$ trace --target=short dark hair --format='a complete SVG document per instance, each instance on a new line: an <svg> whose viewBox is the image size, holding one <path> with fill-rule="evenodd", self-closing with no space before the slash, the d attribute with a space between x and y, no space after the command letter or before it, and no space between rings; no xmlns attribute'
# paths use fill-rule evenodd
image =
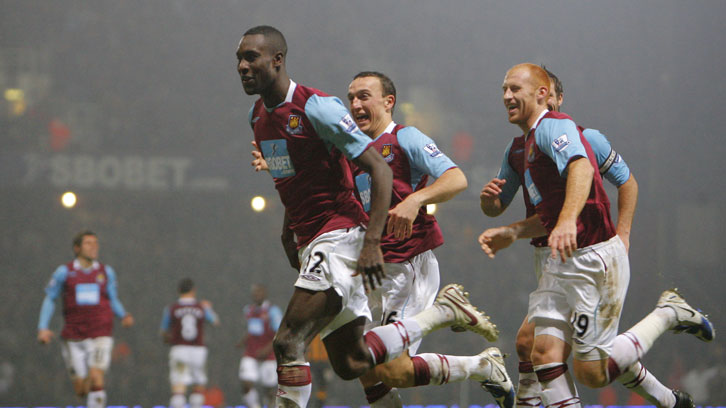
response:
<svg viewBox="0 0 726 408"><path fill-rule="evenodd" d="M84 237L87 236L97 236L93 231L89 230L83 230L75 235L72 242L73 243L73 247L77 247L81 246Z"/></svg>
<svg viewBox="0 0 726 408"><path fill-rule="evenodd" d="M184 278L179 282L178 289L179 293L182 294L188 293L194 289L194 282L189 278Z"/></svg>
<svg viewBox="0 0 726 408"><path fill-rule="evenodd" d="M287 52L287 46L285 38L283 34L277 29L271 26L265 25L261 25L250 28L246 31L243 36L252 35L263 35L267 39L267 43L271 46L274 52L282 52L283 56L286 56Z"/></svg>
<svg viewBox="0 0 726 408"><path fill-rule="evenodd" d="M559 78L553 73L549 70L543 65L540 66L545 70L545 71L549 77L553 82L555 87L555 94L558 96L563 94L563 85Z"/></svg>
<svg viewBox="0 0 726 408"><path fill-rule="evenodd" d="M353 79L363 78L368 77L374 77L378 78L382 86L383 96L392 95L394 96L394 104L392 108L392 113L394 109L396 101L396 89L394 84L392 80L386 75L380 72L374 71L362 71L355 75Z"/></svg>

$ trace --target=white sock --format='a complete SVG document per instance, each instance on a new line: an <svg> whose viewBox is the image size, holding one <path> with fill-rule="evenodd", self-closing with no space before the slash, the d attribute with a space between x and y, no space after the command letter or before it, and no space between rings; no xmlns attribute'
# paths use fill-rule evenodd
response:
<svg viewBox="0 0 726 408"><path fill-rule="evenodd" d="M440 328L449 326L453 321L455 317L454 312L448 307L438 304L434 304L411 318L412 319L416 320L424 335L426 335L431 332Z"/></svg>
<svg viewBox="0 0 726 408"><path fill-rule="evenodd" d="M204 405L205 399L204 395L200 393L191 393L189 397L189 407L192 408L200 408Z"/></svg>
<svg viewBox="0 0 726 408"><path fill-rule="evenodd" d="M652 346L657 338L670 329L675 313L669 308L657 308L626 332L621 334L616 337L613 351L610 356L617 364L620 369L623 370L633 364L643 356ZM621 336L627 336L623 339ZM617 346L619 341L621 344Z"/></svg>
<svg viewBox="0 0 726 408"><path fill-rule="evenodd" d="M169 404L170 408L184 408L184 407L186 403L186 398L184 394L173 394L170 399L170 400Z"/></svg>
<svg viewBox="0 0 726 408"><path fill-rule="evenodd" d="M409 348L413 342L414 343L423 337L425 334L415 317L374 328L365 335L365 341L373 358L374 364L379 364L390 361L396 358Z"/></svg>
<svg viewBox="0 0 726 408"><path fill-rule="evenodd" d="M105 390L99 390L95 391L88 392L87 399L87 408L104 408L106 404L106 394Z"/></svg>
<svg viewBox="0 0 726 408"><path fill-rule="evenodd" d="M245 394L243 394L243 400L247 408L259 408L261 407L259 399L258 391L254 388L252 388Z"/></svg>
<svg viewBox="0 0 726 408"><path fill-rule="evenodd" d="M520 362L519 378L516 393L516 406L519 408L539 407L541 403L540 394L541 390L541 386L533 369L530 361L528 364Z"/></svg>
<svg viewBox="0 0 726 408"><path fill-rule="evenodd" d="M616 379L627 388L635 392L657 407L661 407L670 408L674 406L676 402L675 397L671 389L665 386L654 376L638 361L632 365L621 375Z"/></svg>
<svg viewBox="0 0 726 408"><path fill-rule="evenodd" d="M376 401L370 404L370 408L402 408L403 406L401 398L397 388L393 388L382 397Z"/></svg>
<svg viewBox="0 0 726 408"><path fill-rule="evenodd" d="M423 353L415 356L424 360L428 365L430 376L430 384L440 385L452 382L462 381L472 377L479 382L490 378L492 369L491 365L485 360L478 356L456 356L431 353Z"/></svg>
<svg viewBox="0 0 726 408"><path fill-rule="evenodd" d="M551 363L541 365L533 366L542 388L540 395L541 400L545 408L554 407L565 408L563 407L582 408L581 402L579 397L573 380L564 363ZM565 366L565 371L554 378L547 380L543 379L542 373L554 369L559 369L559 366Z"/></svg>
<svg viewBox="0 0 726 408"><path fill-rule="evenodd" d="M279 365L277 370L278 376L278 389L275 403L276 407L305 408L310 398L312 386L311 382L310 365L306 362L294 362L292 363Z"/></svg>

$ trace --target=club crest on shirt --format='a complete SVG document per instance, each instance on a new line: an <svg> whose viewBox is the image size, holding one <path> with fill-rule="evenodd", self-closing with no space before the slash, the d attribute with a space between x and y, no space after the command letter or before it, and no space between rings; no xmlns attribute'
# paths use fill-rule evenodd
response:
<svg viewBox="0 0 726 408"><path fill-rule="evenodd" d="M443 154L434 143L429 143L424 146L424 150L433 158L438 157L443 155Z"/></svg>
<svg viewBox="0 0 726 408"><path fill-rule="evenodd" d="M286 127L286 131L290 134L302 134L303 128L301 121L301 117L298 115L291 114L288 119L288 123Z"/></svg>
<svg viewBox="0 0 726 408"><path fill-rule="evenodd" d="M105 276L102 274L98 274L96 277L96 281L100 283L103 283L105 280Z"/></svg>
<svg viewBox="0 0 726 408"><path fill-rule="evenodd" d="M553 139L552 146L557 153L558 153L566 149L569 144L571 143L568 139L567 134L565 133L560 136L554 140Z"/></svg>
<svg viewBox="0 0 726 408"><path fill-rule="evenodd" d="M384 144L382 147L381 154L386 162L390 162L394 159L395 155L392 151L392 144Z"/></svg>
<svg viewBox="0 0 726 408"><path fill-rule="evenodd" d="M527 155L527 161L531 163L534 161L535 155L534 147L534 143L532 143L529 147L529 149Z"/></svg>

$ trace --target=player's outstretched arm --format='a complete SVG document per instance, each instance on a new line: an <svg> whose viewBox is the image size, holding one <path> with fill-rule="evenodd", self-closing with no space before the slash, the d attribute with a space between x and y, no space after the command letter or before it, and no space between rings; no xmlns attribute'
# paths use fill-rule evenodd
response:
<svg viewBox="0 0 726 408"><path fill-rule="evenodd" d="M591 188L594 171L592 165L586 157L581 157L569 163L567 167L567 177L565 199L563 206L559 214L557 223L551 232L548 239L548 244L552 251L552 257L559 257L564 263L577 248L577 219L585 204Z"/></svg>
<svg viewBox="0 0 726 408"><path fill-rule="evenodd" d="M468 184L465 174L457 166L446 171L430 185L423 188L409 195L401 202L389 211L389 216L387 226L387 234L394 233L395 238L401 240L410 238L413 224L422 206L444 202L450 200L466 188Z"/></svg>
<svg viewBox="0 0 726 408"><path fill-rule="evenodd" d="M480 208L484 214L490 217L496 217L503 213L507 206L502 203L500 199L500 194L503 192L502 187L506 184L507 180L505 179L493 178L483 188L480 194Z"/></svg>
<svg viewBox="0 0 726 408"><path fill-rule="evenodd" d="M625 183L618 187L618 218L616 230L618 235L624 243L627 251L629 249L629 241L631 228L637 203L638 193L638 184L631 172L630 178Z"/></svg>
<svg viewBox="0 0 726 408"><path fill-rule="evenodd" d="M364 242L357 264L355 275L362 275L366 291L375 289L376 284L380 285L384 272L383 267L384 263L380 243L381 238L385 225L387 215L391 200L392 182L392 171L381 155L373 147L369 147L353 161L356 165L371 175L371 196L370 219L365 235Z"/></svg>
<svg viewBox="0 0 726 408"><path fill-rule="evenodd" d="M533 238L546 235L547 231L541 222L539 215L535 215L523 220L519 221L509 225L485 230L479 237L478 241L482 249L489 257L493 259L498 251L507 248L515 241L519 239Z"/></svg>

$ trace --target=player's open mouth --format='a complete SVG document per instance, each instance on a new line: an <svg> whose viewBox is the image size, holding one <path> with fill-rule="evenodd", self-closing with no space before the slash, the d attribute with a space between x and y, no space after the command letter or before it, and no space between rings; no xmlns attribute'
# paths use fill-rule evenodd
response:
<svg viewBox="0 0 726 408"><path fill-rule="evenodd" d="M360 115L356 115L355 118L356 123L360 125L360 123L367 121L370 119L368 115L364 114L358 114Z"/></svg>
<svg viewBox="0 0 726 408"><path fill-rule="evenodd" d="M515 105L508 105L507 107L510 114L514 113L517 109L517 106Z"/></svg>

